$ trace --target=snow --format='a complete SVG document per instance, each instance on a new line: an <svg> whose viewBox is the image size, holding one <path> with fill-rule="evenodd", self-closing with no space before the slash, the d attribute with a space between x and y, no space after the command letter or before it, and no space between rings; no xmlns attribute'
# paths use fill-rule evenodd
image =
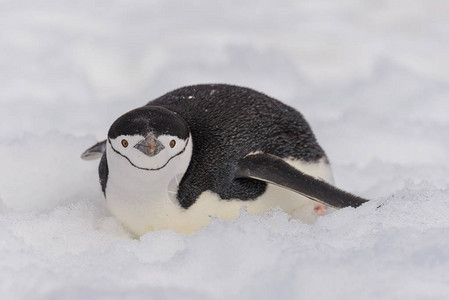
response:
<svg viewBox="0 0 449 300"><path fill-rule="evenodd" d="M449 162L447 158L449 147L449 3L439 0L352 1L236 1L48 1L1 1L0 7L0 188L0 299L403 299L444 299L449 297ZM164 231L151 232L138 239L134 238L107 212L97 179L97 162L80 161L79 154L104 137L109 126L119 115L179 86L206 82L223 82L252 87L294 106L304 114L331 160L337 186L373 200L357 209L347 208L322 217L313 226L291 220L277 209L262 216L250 216L244 210L236 221L213 220L211 225L190 236Z"/></svg>

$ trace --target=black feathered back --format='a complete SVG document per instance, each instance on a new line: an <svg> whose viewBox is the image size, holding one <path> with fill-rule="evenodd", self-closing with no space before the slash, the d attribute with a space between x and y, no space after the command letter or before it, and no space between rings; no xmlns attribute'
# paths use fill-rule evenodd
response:
<svg viewBox="0 0 449 300"><path fill-rule="evenodd" d="M186 208L193 204L200 194L206 190L210 190L220 195L221 199L228 199L235 198L243 200L253 199L263 194L266 188L266 182L250 179L234 179L238 161L251 152L261 152L271 154L283 158L290 157L308 162L314 162L326 155L317 142L309 126L300 113L294 109L268 96L251 89L236 86L219 84L211 85L206 84L180 88L166 94L148 103L147 106L161 106L175 112L187 122L191 132L193 143L193 153L190 165L179 186L178 199L182 207Z"/></svg>

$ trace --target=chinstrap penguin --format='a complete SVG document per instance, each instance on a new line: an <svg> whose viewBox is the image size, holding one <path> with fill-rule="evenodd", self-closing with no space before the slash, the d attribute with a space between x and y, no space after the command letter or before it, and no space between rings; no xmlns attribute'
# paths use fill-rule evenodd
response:
<svg viewBox="0 0 449 300"><path fill-rule="evenodd" d="M241 207L245 206L249 213L260 214L271 208L279 207L294 217L308 222L325 213L326 205L336 208L349 206L356 207L368 201L334 187L330 164L323 150L319 145L310 127L298 111L266 95L248 88L221 84L207 84L179 88L119 117L111 126L106 140L95 145L84 152L81 158L88 159L101 158L99 169L100 184L111 213L133 233L139 236L154 229L172 229L178 232L191 233L208 224L212 215L222 219L231 219L238 216Z"/></svg>

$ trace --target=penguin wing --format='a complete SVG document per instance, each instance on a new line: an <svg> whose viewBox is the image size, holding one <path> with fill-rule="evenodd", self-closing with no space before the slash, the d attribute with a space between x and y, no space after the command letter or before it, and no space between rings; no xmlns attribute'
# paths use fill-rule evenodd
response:
<svg viewBox="0 0 449 300"><path fill-rule="evenodd" d="M106 149L106 139L105 141L99 142L85 151L81 154L81 158L84 160L93 160L101 158Z"/></svg>
<svg viewBox="0 0 449 300"><path fill-rule="evenodd" d="M256 154L249 155L239 161L238 168L236 174L236 178L250 178L260 180L286 188L302 195L314 201L322 203L336 208L351 207L357 207L369 200L364 199L339 189L323 181L308 175L296 169L276 156L268 154Z"/></svg>

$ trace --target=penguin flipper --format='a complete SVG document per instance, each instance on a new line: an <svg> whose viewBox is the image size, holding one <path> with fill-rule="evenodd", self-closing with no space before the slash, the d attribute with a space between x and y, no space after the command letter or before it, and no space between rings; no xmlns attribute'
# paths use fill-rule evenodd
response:
<svg viewBox="0 0 449 300"><path fill-rule="evenodd" d="M101 158L106 149L106 140L99 142L85 151L81 154L81 158L84 160L93 160Z"/></svg>
<svg viewBox="0 0 449 300"><path fill-rule="evenodd" d="M314 201L322 203L329 206L337 208L349 207L357 207L369 200L367 200L359 197L339 189L324 181L317 179L302 172L296 169L276 156L268 154L256 154L249 155L239 161L238 168L236 174L236 178L250 178L259 180L286 188L302 195Z"/></svg>

